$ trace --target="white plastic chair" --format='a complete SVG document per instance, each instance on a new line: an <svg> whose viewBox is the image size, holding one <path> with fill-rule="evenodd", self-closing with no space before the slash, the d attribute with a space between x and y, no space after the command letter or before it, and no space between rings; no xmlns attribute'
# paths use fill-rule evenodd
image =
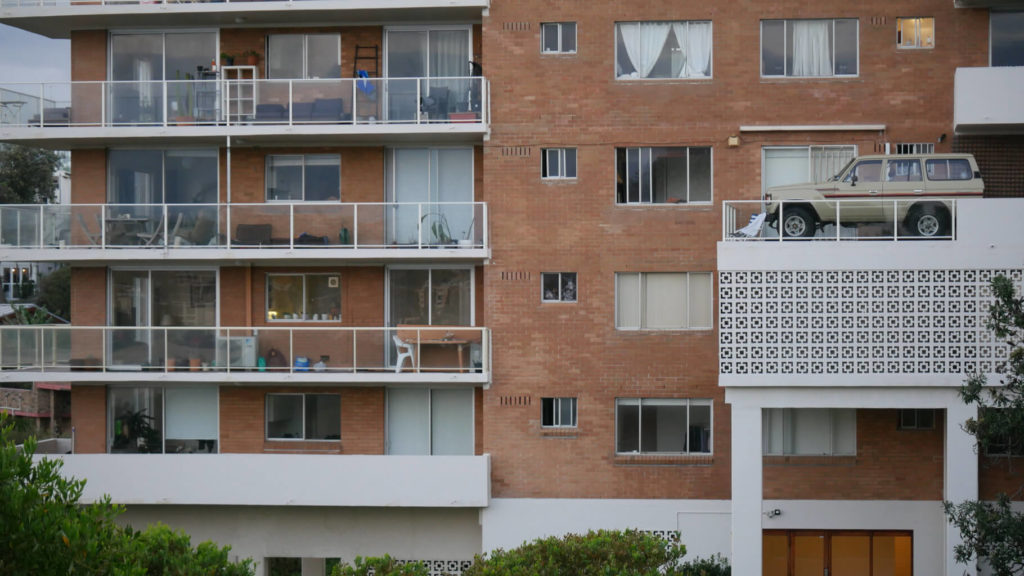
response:
<svg viewBox="0 0 1024 576"><path fill-rule="evenodd" d="M393 335L393 341L399 354L396 360L395 372L397 373L401 372L402 366L406 358L409 359L411 367L414 367L414 358L413 345L402 340L397 335Z"/></svg>

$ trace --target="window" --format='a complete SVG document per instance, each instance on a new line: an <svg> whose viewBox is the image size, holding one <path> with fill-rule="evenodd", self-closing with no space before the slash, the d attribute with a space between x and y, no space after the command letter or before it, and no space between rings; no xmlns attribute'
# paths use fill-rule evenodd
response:
<svg viewBox="0 0 1024 576"><path fill-rule="evenodd" d="M813 77L856 76L858 72L858 21L854 19L825 19L821 20L761 20L762 77Z"/></svg>
<svg viewBox="0 0 1024 576"><path fill-rule="evenodd" d="M934 18L897 18L897 46L902 49L923 48L934 48Z"/></svg>
<svg viewBox="0 0 1024 576"><path fill-rule="evenodd" d="M852 145L835 146L763 147L762 193L770 187L808 182L824 182L838 174L857 154L857 147Z"/></svg>
<svg viewBox="0 0 1024 576"><path fill-rule="evenodd" d="M616 402L616 453L711 453L711 400L671 399L628 399L618 398Z"/></svg>
<svg viewBox="0 0 1024 576"><path fill-rule="evenodd" d="M216 149L172 150L137 150L115 149L108 152L108 170L107 201L112 204L159 204L216 203L218 195L218 153Z"/></svg>
<svg viewBox="0 0 1024 576"><path fill-rule="evenodd" d="M616 328L630 330L711 329L713 324L712 317L713 301L711 273L616 273Z"/></svg>
<svg viewBox="0 0 1024 576"><path fill-rule="evenodd" d="M541 28L541 34L542 44L541 51L546 54L565 53L576 53L576 22L559 22L557 23L542 23Z"/></svg>
<svg viewBox="0 0 1024 576"><path fill-rule="evenodd" d="M108 390L108 409L109 413L108 448L111 453L216 453L218 436L218 392L216 387L194 388L186 387L132 386L110 386Z"/></svg>
<svg viewBox="0 0 1024 576"><path fill-rule="evenodd" d="M268 274L267 279L267 320L308 321L340 321L341 300L340 279L338 275L322 274Z"/></svg>
<svg viewBox="0 0 1024 576"><path fill-rule="evenodd" d="M978 413L976 438L986 456L1010 456L1019 457L1024 456L1024 434L1019 434L1019 423L1013 417L1014 411L1004 408L981 408ZM1004 434L998 431L1009 432Z"/></svg>
<svg viewBox="0 0 1024 576"><path fill-rule="evenodd" d="M404 268L394 267L388 269L389 326L396 326L402 324L427 325L473 326L473 270L466 268Z"/></svg>
<svg viewBox="0 0 1024 576"><path fill-rule="evenodd" d="M340 78L340 34L274 34L267 37L267 74L269 79L299 79Z"/></svg>
<svg viewBox="0 0 1024 576"><path fill-rule="evenodd" d="M542 177L545 179L575 179L577 176L577 150L573 148L542 149Z"/></svg>
<svg viewBox="0 0 1024 576"><path fill-rule="evenodd" d="M895 146L895 154L899 155L910 154L934 154L934 143L897 143Z"/></svg>
<svg viewBox="0 0 1024 576"><path fill-rule="evenodd" d="M293 439L298 440L340 440L340 394L266 394L266 439L271 440Z"/></svg>
<svg viewBox="0 0 1024 576"><path fill-rule="evenodd" d="M656 148L616 148L617 187L617 204L678 203L710 203L712 195L712 178L711 174L712 156L710 147L660 147Z"/></svg>
<svg viewBox="0 0 1024 576"><path fill-rule="evenodd" d="M706 78L712 76L712 23L708 21L675 21L671 22L624 22L616 24L616 77L620 79L651 79Z"/></svg>
<svg viewBox="0 0 1024 576"><path fill-rule="evenodd" d="M925 162L926 170L929 180L936 181L961 180L968 180L972 179L973 173L971 169L970 162L966 159L930 159Z"/></svg>
<svg viewBox="0 0 1024 576"><path fill-rule="evenodd" d="M448 244L465 240L482 243L483 238L482 213L478 214L474 199L474 154L472 148L389 148L386 160L386 201L399 204L387 210L387 226L389 241L398 244Z"/></svg>
<svg viewBox="0 0 1024 576"><path fill-rule="evenodd" d="M542 302L577 302L577 287L576 283L577 277L576 273L541 273L542 285Z"/></svg>
<svg viewBox="0 0 1024 576"><path fill-rule="evenodd" d="M827 456L856 455L856 409L790 409L764 409L763 418L764 455L823 455Z"/></svg>
<svg viewBox="0 0 1024 576"><path fill-rule="evenodd" d="M921 165L919 159L890 159L887 163L885 182L917 182L922 181Z"/></svg>
<svg viewBox="0 0 1024 576"><path fill-rule="evenodd" d="M763 530L763 576L785 576L789 574L827 574L837 576L872 574L879 576L911 576L913 572L913 533L909 531L823 530Z"/></svg>
<svg viewBox="0 0 1024 576"><path fill-rule="evenodd" d="M1024 11L1006 11L990 10L990 60L991 66L1024 66L1024 36L1019 32L1024 29Z"/></svg>
<svg viewBox="0 0 1024 576"><path fill-rule="evenodd" d="M934 429L935 425L935 410L931 409L901 409L899 412L899 428L907 430L918 429Z"/></svg>
<svg viewBox="0 0 1024 576"><path fill-rule="evenodd" d="M856 163L850 171L843 177L843 182L853 182L855 177L857 182L880 182L882 179L882 160L865 160Z"/></svg>
<svg viewBox="0 0 1024 576"><path fill-rule="evenodd" d="M406 389L390 388L387 393L387 406L388 454L429 455L473 455L475 447L474 434L474 391L464 389Z"/></svg>
<svg viewBox="0 0 1024 576"><path fill-rule="evenodd" d="M271 201L323 201L340 199L340 155L267 155L266 160L266 200Z"/></svg>
<svg viewBox="0 0 1024 576"><path fill-rule="evenodd" d="M543 427L560 427L575 428L577 425L577 398L542 398L542 414L541 423Z"/></svg>

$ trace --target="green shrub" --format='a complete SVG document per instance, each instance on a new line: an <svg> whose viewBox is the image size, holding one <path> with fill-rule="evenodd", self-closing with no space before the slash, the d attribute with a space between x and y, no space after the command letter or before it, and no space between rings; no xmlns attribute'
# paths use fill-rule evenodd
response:
<svg viewBox="0 0 1024 576"><path fill-rule="evenodd" d="M661 576L663 568L671 571L685 554L685 547L637 530L617 531L599 530L583 535L570 534L560 538L554 537L538 539L510 551L498 549L490 553L487 557L477 555L472 566L464 572L462 576Z"/></svg>
<svg viewBox="0 0 1024 576"><path fill-rule="evenodd" d="M425 566L419 562L401 563L387 555L380 557L371 557L365 558L357 556L353 565L337 565L330 571L331 576L429 576L429 572Z"/></svg>
<svg viewBox="0 0 1024 576"><path fill-rule="evenodd" d="M698 558L685 562L675 569L667 572L667 576L731 576L731 568L726 558L716 554L706 558Z"/></svg>

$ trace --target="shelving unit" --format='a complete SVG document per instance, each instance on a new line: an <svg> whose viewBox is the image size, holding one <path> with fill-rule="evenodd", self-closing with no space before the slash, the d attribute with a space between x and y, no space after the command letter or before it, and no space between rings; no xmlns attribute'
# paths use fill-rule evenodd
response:
<svg viewBox="0 0 1024 576"><path fill-rule="evenodd" d="M243 65L245 66L222 66L221 71L221 78L224 84L224 110L226 122L230 124L245 122L254 117L256 105L258 100L258 88L259 70L257 66Z"/></svg>

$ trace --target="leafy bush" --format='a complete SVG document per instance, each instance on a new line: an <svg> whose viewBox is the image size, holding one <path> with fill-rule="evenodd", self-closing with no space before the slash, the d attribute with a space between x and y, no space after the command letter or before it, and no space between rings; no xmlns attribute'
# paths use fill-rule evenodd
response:
<svg viewBox="0 0 1024 576"><path fill-rule="evenodd" d="M381 557L373 557L365 558L357 556L353 565L336 565L331 571L331 576L429 576L429 571L421 562L400 563L388 555Z"/></svg>
<svg viewBox="0 0 1024 576"><path fill-rule="evenodd" d="M706 558L696 558L682 564L677 568L666 573L673 576L731 576L731 568L727 559L717 554Z"/></svg>
<svg viewBox="0 0 1024 576"><path fill-rule="evenodd" d="M561 538L553 537L538 539L510 551L498 549L490 553L486 558L478 555L469 569L462 576L661 576L666 569L671 573L685 554L685 547L637 530L617 531L601 530L582 535L570 534Z"/></svg>

